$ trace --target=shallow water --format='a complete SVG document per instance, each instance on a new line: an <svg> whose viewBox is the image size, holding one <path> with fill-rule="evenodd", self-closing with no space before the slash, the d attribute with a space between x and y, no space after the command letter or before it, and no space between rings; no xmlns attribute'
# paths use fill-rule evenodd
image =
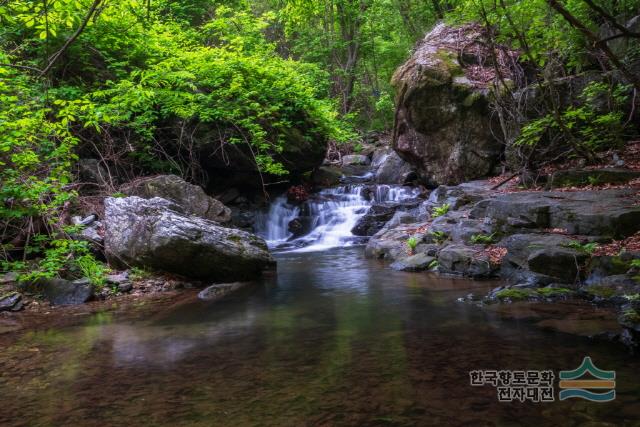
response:
<svg viewBox="0 0 640 427"><path fill-rule="evenodd" d="M278 255L279 271L251 290L211 305L192 299L153 312L101 313L78 321L79 325L4 336L0 360L0 424L18 426L125 426L364 425L586 425L638 425L640 418L640 360L618 346L542 329L525 320L503 320L501 313L455 301L459 296L488 290L496 284L390 271L383 263L363 259L361 246L314 253L287 253ZM594 403L577 400L549 403L498 403L493 387L470 387L468 372L475 369L552 370L575 369L588 354L600 369L617 370L617 399L609 403Z"/></svg>

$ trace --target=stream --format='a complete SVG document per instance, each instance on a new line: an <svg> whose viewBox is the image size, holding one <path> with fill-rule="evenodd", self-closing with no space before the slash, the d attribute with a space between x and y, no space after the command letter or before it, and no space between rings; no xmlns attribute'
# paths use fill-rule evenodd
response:
<svg viewBox="0 0 640 427"><path fill-rule="evenodd" d="M347 232L373 201L398 201L415 196L410 189L383 189L367 199L358 185L326 190L304 207L293 207L280 198L264 216L262 233L277 250L278 270L250 288L217 303L198 301L195 291L185 291L173 302L150 307L141 302L125 310L106 311L80 317L68 324L22 332L0 334L0 392L2 403L0 426L264 426L343 425L352 426L487 425L606 425L637 425L640 418L640 360L620 346L536 326L526 315L528 307L512 306L509 320L503 312L456 301L470 293L485 293L497 283L394 271L381 261L364 259L362 242ZM558 402L546 403L499 403L495 387L470 387L470 370L573 370L588 354L600 369L616 371L616 400L604 404L575 399ZM289 221L301 213L295 209L308 210L314 221L308 234L293 239L286 228Z"/></svg>

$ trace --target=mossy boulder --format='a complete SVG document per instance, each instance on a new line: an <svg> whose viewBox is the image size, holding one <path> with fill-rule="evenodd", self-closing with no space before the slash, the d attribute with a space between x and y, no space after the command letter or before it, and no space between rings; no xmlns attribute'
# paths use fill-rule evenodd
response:
<svg viewBox="0 0 640 427"><path fill-rule="evenodd" d="M402 158L414 166L424 182L431 184L456 184L490 174L497 163L503 150L502 144L493 137L492 128L495 124L489 110L491 96L489 85L479 75L493 75L494 71L491 60L492 55L483 43L483 27L470 24L455 28L439 23L420 43L409 60L397 69L392 80L398 94L393 147ZM512 55L508 50L501 50L500 55Z"/></svg>

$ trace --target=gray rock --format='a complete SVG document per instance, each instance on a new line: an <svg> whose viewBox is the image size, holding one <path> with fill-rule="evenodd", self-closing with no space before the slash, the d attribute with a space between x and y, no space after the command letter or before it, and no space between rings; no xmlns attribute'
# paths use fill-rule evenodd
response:
<svg viewBox="0 0 640 427"><path fill-rule="evenodd" d="M31 292L40 294L53 305L76 305L84 303L92 299L94 295L94 289L87 279L82 279L73 281L57 278L41 278L32 283L26 283L21 285L22 289Z"/></svg>
<svg viewBox="0 0 640 427"><path fill-rule="evenodd" d="M184 215L172 202L159 198L146 200L138 197L105 198L105 252L112 265L125 267L132 266L148 267L202 280L242 280L256 277L265 269L275 264L263 239L248 232L222 227L215 223L199 217Z"/></svg>
<svg viewBox="0 0 640 427"><path fill-rule="evenodd" d="M0 312L5 311L17 311L21 310L23 306L22 299L22 295L17 292L11 292L11 293L4 295L0 297Z"/></svg>
<svg viewBox="0 0 640 427"><path fill-rule="evenodd" d="M220 223L225 223L231 220L231 210L219 201L207 195L201 187L188 183L178 176L172 175L162 175L158 176L142 178L126 184L120 191L130 196L136 196L147 199L158 197L172 201L181 207L185 213Z"/></svg>
<svg viewBox="0 0 640 427"><path fill-rule="evenodd" d="M459 46L478 48L484 45L482 31L476 24L453 28L441 23L435 26L416 47L410 59L395 71L392 81L398 95L393 147L401 157L416 167L418 172L425 181L431 184L455 184L488 175L499 161L504 146L492 135L491 127L494 123L489 110L489 91L484 83L472 80L473 74L466 71L483 67L483 73L493 73L492 56L488 48L482 48L474 55ZM482 57L480 64L477 59L467 63L472 58Z"/></svg>
<svg viewBox="0 0 640 427"><path fill-rule="evenodd" d="M93 222L97 220L97 215L93 214L92 214L83 218L79 216L76 216L72 217L72 223L75 225L87 226L92 224Z"/></svg>
<svg viewBox="0 0 640 427"><path fill-rule="evenodd" d="M496 273L496 267L491 265L489 259L483 251L483 247L473 247L460 244L452 244L442 248L438 254L438 270L443 273L458 274L473 277L480 278L493 277Z"/></svg>
<svg viewBox="0 0 640 427"><path fill-rule="evenodd" d="M519 192L503 194L477 203L468 215L472 218L488 217L505 224L511 217L540 228L565 228L569 234L592 236L608 236L614 238L627 237L640 230L640 206L635 204L633 190L614 190L557 192Z"/></svg>
<svg viewBox="0 0 640 427"><path fill-rule="evenodd" d="M370 158L364 155L354 154L352 155L346 155L342 157L342 164L343 166L350 165L365 165L365 166L370 164Z"/></svg>
<svg viewBox="0 0 640 427"><path fill-rule="evenodd" d="M75 237L78 239L87 241L90 243L98 245L102 245L104 240L101 232L103 225L101 221L94 221L88 226L82 229Z"/></svg>
<svg viewBox="0 0 640 427"><path fill-rule="evenodd" d="M395 151L389 147L385 147L374 152L371 164L372 169L375 171L375 182L381 184L405 184L415 174L414 168L407 162L402 159Z"/></svg>
<svg viewBox="0 0 640 427"><path fill-rule="evenodd" d="M343 176L343 172L339 167L333 166L321 166L316 168L312 174L312 181L315 185L320 186L331 186L339 184Z"/></svg>
<svg viewBox="0 0 640 427"><path fill-rule="evenodd" d="M0 284L4 285L6 284L17 283L18 281L18 277L17 273L13 272L7 272L9 273L1 274L0 277Z"/></svg>
<svg viewBox="0 0 640 427"><path fill-rule="evenodd" d="M546 285L553 282L570 284L580 280L582 270L589 258L588 254L566 246L573 240L565 236L553 234L516 234L506 238L500 243L509 250L503 261L503 274L513 280L518 281L532 282Z"/></svg>
<svg viewBox="0 0 640 427"><path fill-rule="evenodd" d="M393 269L400 271L406 271L413 272L427 270L433 262L435 258L424 253L418 253L416 254L396 261L389 266Z"/></svg>
<svg viewBox="0 0 640 427"><path fill-rule="evenodd" d="M118 285L129 282L129 275L127 271L126 271L116 274L111 274L106 276L106 281L108 284L117 285Z"/></svg>
<svg viewBox="0 0 640 427"><path fill-rule="evenodd" d="M129 282L122 282L117 285L118 292L123 293L128 293L132 291L133 287L133 285Z"/></svg>
<svg viewBox="0 0 640 427"><path fill-rule="evenodd" d="M382 229L389 220L394 216L397 207L381 204L373 205L365 215L359 219L351 231L352 234L358 236L372 236Z"/></svg>
<svg viewBox="0 0 640 427"><path fill-rule="evenodd" d="M199 299L210 302L219 300L223 298L232 293L251 285L253 282L234 282L232 283L227 283L215 284L210 286L199 292L198 297Z"/></svg>

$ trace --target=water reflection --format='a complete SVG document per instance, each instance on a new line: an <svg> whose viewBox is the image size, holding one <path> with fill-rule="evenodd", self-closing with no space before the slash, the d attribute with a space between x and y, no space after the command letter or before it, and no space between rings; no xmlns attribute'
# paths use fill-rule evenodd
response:
<svg viewBox="0 0 640 427"><path fill-rule="evenodd" d="M270 277L251 291L212 305L195 299L130 320L104 312L77 326L17 335L0 354L2 403L0 425L157 425L161 426L262 425L335 425L532 424L544 416L549 424L577 425L602 421L631 426L640 416L640 389L637 384L638 360L615 346L542 330L526 319L504 322L502 313L454 302L460 296L489 289L493 284L391 271L379 262L362 259L361 248L347 248L322 253L280 254L278 276ZM601 367L618 370L618 400L606 405L560 402L549 405L499 404L492 389L469 388L467 373L473 369L565 369L576 365L588 353Z"/></svg>

